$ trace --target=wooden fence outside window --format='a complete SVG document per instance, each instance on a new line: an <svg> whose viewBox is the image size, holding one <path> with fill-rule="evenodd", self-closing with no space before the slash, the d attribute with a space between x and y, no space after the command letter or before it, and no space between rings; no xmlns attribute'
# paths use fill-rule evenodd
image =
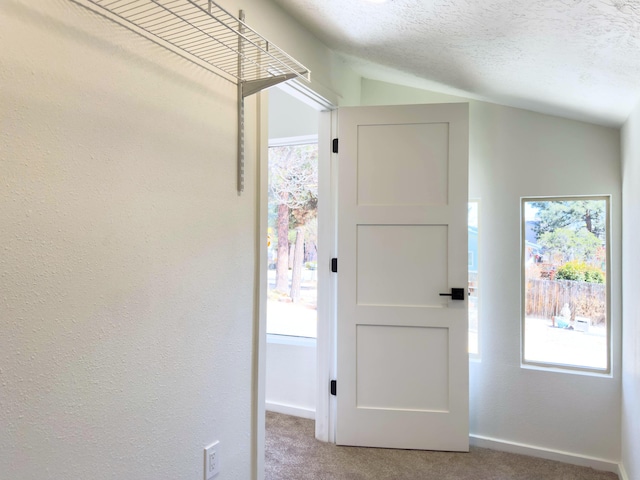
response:
<svg viewBox="0 0 640 480"><path fill-rule="evenodd" d="M563 280L530 279L526 278L526 293L525 312L526 316L549 318L559 315L562 308L565 303L569 304L572 321L577 316L589 318L591 325L605 324L607 308L606 297L606 284L601 284Z"/></svg>

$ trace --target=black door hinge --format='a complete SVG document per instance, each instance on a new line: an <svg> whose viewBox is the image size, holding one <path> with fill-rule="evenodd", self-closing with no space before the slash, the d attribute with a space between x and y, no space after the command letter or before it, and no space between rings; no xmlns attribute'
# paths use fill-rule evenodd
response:
<svg viewBox="0 0 640 480"><path fill-rule="evenodd" d="M338 138L334 138L332 142L332 152L334 153L338 153Z"/></svg>
<svg viewBox="0 0 640 480"><path fill-rule="evenodd" d="M338 269L338 259L336 258L332 258L331 261L331 272L336 273L337 273Z"/></svg>
<svg viewBox="0 0 640 480"><path fill-rule="evenodd" d="M336 380L331 380L330 385L330 391L331 395L336 396L337 382Z"/></svg>

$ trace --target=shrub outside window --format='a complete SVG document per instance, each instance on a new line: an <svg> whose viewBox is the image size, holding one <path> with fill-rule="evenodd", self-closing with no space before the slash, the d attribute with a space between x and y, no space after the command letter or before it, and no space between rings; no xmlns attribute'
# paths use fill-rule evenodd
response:
<svg viewBox="0 0 640 480"><path fill-rule="evenodd" d="M522 360L524 364L601 373L610 373L610 352L609 263L609 223L610 199L606 196L588 197L522 198Z"/></svg>

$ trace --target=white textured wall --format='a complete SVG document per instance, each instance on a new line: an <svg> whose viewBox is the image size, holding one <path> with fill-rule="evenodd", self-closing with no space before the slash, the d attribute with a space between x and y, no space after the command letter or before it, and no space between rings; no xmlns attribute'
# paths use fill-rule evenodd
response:
<svg viewBox="0 0 640 480"><path fill-rule="evenodd" d="M255 101L247 101L247 190L240 198L235 191L236 117L235 86L67 0L34 3L26 0L0 1L0 293L0 479L202 479L204 445L221 440L222 479L251 479L252 461L252 375L256 217L254 150ZM279 34L281 46L293 45L303 61L316 66L324 87L336 88L344 75L334 73L330 53L270 2L253 0L243 3L250 23L258 28L261 21Z"/></svg>
<svg viewBox="0 0 640 480"><path fill-rule="evenodd" d="M8 479L153 478L191 479L202 477L202 447L220 438L226 478L249 479L253 246L253 191L239 198L235 191L234 86L190 64L178 61L66 1L52 5L4 2L0 10L2 93L1 216L1 343L0 477Z"/></svg>
<svg viewBox="0 0 640 480"><path fill-rule="evenodd" d="M470 105L470 197L481 199L481 262L480 361L470 363L470 425L472 434L616 462L620 455L620 287L621 189L619 135L617 130L501 106L472 101ZM613 378L521 369L520 361L520 197L542 195L578 195L583 194L612 194L612 279ZM389 104L464 101L456 98L370 80L362 80L362 104Z"/></svg>
<svg viewBox="0 0 640 480"><path fill-rule="evenodd" d="M640 409L640 300L637 295L640 290L640 278L638 271L640 256L637 246L640 233L640 219L637 214L640 209L640 104L634 111L622 129L623 187L623 301L623 334L622 435L622 460L629 479L634 480L640 478Z"/></svg>

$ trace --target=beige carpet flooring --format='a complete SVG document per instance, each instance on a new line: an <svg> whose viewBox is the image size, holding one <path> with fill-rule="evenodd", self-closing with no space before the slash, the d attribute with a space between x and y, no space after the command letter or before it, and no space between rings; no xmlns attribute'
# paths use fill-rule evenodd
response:
<svg viewBox="0 0 640 480"><path fill-rule="evenodd" d="M337 446L320 442L314 439L314 421L267 412L266 433L266 449L265 480L460 480L614 480L618 478L616 474L526 456L473 447L469 453L456 453L395 450Z"/></svg>

